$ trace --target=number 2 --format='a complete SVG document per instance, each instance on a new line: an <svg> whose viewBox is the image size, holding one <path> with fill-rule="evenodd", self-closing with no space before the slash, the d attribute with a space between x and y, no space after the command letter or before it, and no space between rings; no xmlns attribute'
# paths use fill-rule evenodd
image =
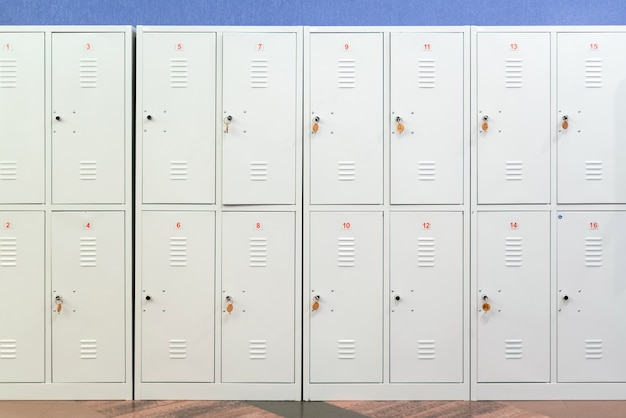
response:
<svg viewBox="0 0 626 418"><path fill-rule="evenodd" d="M11 227L11 223L7 221L6 223L5 221L5 229L10 229Z"/></svg>

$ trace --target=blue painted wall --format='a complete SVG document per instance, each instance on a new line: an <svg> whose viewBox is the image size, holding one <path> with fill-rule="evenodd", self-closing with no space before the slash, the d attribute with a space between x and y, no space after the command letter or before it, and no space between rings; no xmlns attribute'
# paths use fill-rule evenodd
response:
<svg viewBox="0 0 626 418"><path fill-rule="evenodd" d="M264 0L27 0L0 0L0 25L76 25L80 24L167 25L382 25L398 26L403 25L626 25L626 0L520 0L516 1L496 0Z"/></svg>

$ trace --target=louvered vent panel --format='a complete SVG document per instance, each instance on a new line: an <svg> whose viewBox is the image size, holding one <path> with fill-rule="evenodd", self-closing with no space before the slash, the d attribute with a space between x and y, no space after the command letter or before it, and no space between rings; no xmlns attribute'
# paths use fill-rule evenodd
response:
<svg viewBox="0 0 626 418"><path fill-rule="evenodd" d="M505 341L505 359L522 359L523 355L523 341L520 339L510 339Z"/></svg>
<svg viewBox="0 0 626 418"><path fill-rule="evenodd" d="M356 61L353 59L338 59L338 84L339 88L356 88Z"/></svg>
<svg viewBox="0 0 626 418"><path fill-rule="evenodd" d="M519 181L523 180L523 161L505 161L505 179L508 181Z"/></svg>
<svg viewBox="0 0 626 418"><path fill-rule="evenodd" d="M436 181L436 161L418 161L418 181Z"/></svg>
<svg viewBox="0 0 626 418"><path fill-rule="evenodd" d="M87 339L83 340L80 340L80 358L86 360L93 360L97 359L98 353L98 347L97 340L93 339Z"/></svg>
<svg viewBox="0 0 626 418"><path fill-rule="evenodd" d="M79 263L81 267L97 267L97 237L81 237L79 241Z"/></svg>
<svg viewBox="0 0 626 418"><path fill-rule="evenodd" d="M249 263L250 267L267 267L267 238L263 237L251 237L250 242L249 252L250 258Z"/></svg>
<svg viewBox="0 0 626 418"><path fill-rule="evenodd" d="M601 267L603 262L603 242L602 237L585 237L585 267Z"/></svg>
<svg viewBox="0 0 626 418"><path fill-rule="evenodd" d="M436 61L433 59L420 59L418 62L418 88L436 88Z"/></svg>
<svg viewBox="0 0 626 418"><path fill-rule="evenodd" d="M79 59L79 84L81 88L96 88L98 83L98 62L96 58L90 59Z"/></svg>
<svg viewBox="0 0 626 418"><path fill-rule="evenodd" d="M170 359L177 360L186 359L187 349L187 341L184 339L169 339L169 349L168 353Z"/></svg>
<svg viewBox="0 0 626 418"><path fill-rule="evenodd" d="M523 80L523 61L520 59L506 59L505 64L505 88L522 88Z"/></svg>
<svg viewBox="0 0 626 418"><path fill-rule="evenodd" d="M344 360L351 360L356 358L356 344L355 340L338 340L338 358Z"/></svg>
<svg viewBox="0 0 626 418"><path fill-rule="evenodd" d="M505 267L521 267L523 259L523 239L520 237L505 237Z"/></svg>
<svg viewBox="0 0 626 418"><path fill-rule="evenodd" d="M249 340L249 358L253 360L265 360L267 357L267 340Z"/></svg>
<svg viewBox="0 0 626 418"><path fill-rule="evenodd" d="M252 59L251 62L250 72L251 80L251 88L268 88L269 84L269 61L266 59Z"/></svg>
<svg viewBox="0 0 626 418"><path fill-rule="evenodd" d="M418 360L434 360L436 352L436 340L418 340Z"/></svg>
<svg viewBox="0 0 626 418"><path fill-rule="evenodd" d="M17 237L0 237L0 267L16 267L17 265L18 254L17 249Z"/></svg>
<svg viewBox="0 0 626 418"><path fill-rule="evenodd" d="M351 237L338 237L338 267L355 267L355 238Z"/></svg>
<svg viewBox="0 0 626 418"><path fill-rule="evenodd" d="M184 58L176 58L174 59L170 59L170 88L188 88L188 60Z"/></svg>
<svg viewBox="0 0 626 418"><path fill-rule="evenodd" d="M268 162L264 161L251 161L250 164L250 181L268 181Z"/></svg>
<svg viewBox="0 0 626 418"><path fill-rule="evenodd" d="M338 181L354 181L355 179L356 162L352 161L338 161Z"/></svg>
<svg viewBox="0 0 626 418"><path fill-rule="evenodd" d="M17 180L17 173L18 175L17 166L17 161L0 161L0 181L13 181Z"/></svg>
<svg viewBox="0 0 626 418"><path fill-rule="evenodd" d="M599 181L603 179L603 161L585 161L585 180L592 181Z"/></svg>
<svg viewBox="0 0 626 418"><path fill-rule="evenodd" d="M16 88L18 79L18 63L17 59L0 59L0 88Z"/></svg>
<svg viewBox="0 0 626 418"><path fill-rule="evenodd" d="M603 84L603 66L602 59L598 58L590 58L585 60L585 88L601 88Z"/></svg>
<svg viewBox="0 0 626 418"><path fill-rule="evenodd" d="M435 237L418 237L418 267L435 267Z"/></svg>
<svg viewBox="0 0 626 418"><path fill-rule="evenodd" d="M172 267L187 267L187 237L170 237L169 265Z"/></svg>

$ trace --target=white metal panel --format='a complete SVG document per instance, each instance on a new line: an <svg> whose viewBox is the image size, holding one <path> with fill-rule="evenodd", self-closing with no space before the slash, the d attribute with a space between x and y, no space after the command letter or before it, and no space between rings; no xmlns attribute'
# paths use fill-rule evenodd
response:
<svg viewBox="0 0 626 418"><path fill-rule="evenodd" d="M44 137L45 132L44 113L45 98L44 89L44 33L0 33L0 203L44 203L44 173L45 167L44 154L45 150Z"/></svg>
<svg viewBox="0 0 626 418"><path fill-rule="evenodd" d="M310 199L312 204L371 204L382 203L383 197L383 33L311 33L310 38L310 98L311 120L307 137L310 142ZM314 133L316 123L318 128Z"/></svg>
<svg viewBox="0 0 626 418"><path fill-rule="evenodd" d="M310 368L310 383L381 383L383 378L383 237L382 212L310 212L310 295L308 295L310 316L309 340L310 364L304 366Z"/></svg>
<svg viewBox="0 0 626 418"><path fill-rule="evenodd" d="M125 67L132 64L125 62L125 33L94 33L52 33L52 190L54 203L124 203L125 183L125 160L125 115L128 111L125 105Z"/></svg>
<svg viewBox="0 0 626 418"><path fill-rule="evenodd" d="M222 381L234 383L293 383L295 378L295 287L296 283L295 260L295 215L291 212L225 212L222 216Z"/></svg>
<svg viewBox="0 0 626 418"><path fill-rule="evenodd" d="M477 222L477 290L475 294L478 309L477 328L477 382L550 382L550 212L479 212Z"/></svg>
<svg viewBox="0 0 626 418"><path fill-rule="evenodd" d="M0 382L43 382L44 378L44 217L42 212L0 212L0 295L2 295L4 315L0 315Z"/></svg>
<svg viewBox="0 0 626 418"><path fill-rule="evenodd" d="M215 123L216 33L173 33L143 32L138 44L142 72L137 82L141 84L142 96L137 98L141 110L142 146L140 152L142 156L143 203L215 203Z"/></svg>
<svg viewBox="0 0 626 418"><path fill-rule="evenodd" d="M557 226L557 244L558 298L556 302L558 309L558 382L626 382L626 332L623 321L626 316L626 283L623 278L626 267L626 212L559 212Z"/></svg>
<svg viewBox="0 0 626 418"><path fill-rule="evenodd" d="M621 118L626 114L626 33L558 33L558 58L557 64L558 78L558 143L558 203L626 203L626 166L622 161L626 151ZM567 117L567 129L563 125L563 117Z"/></svg>
<svg viewBox="0 0 626 418"><path fill-rule="evenodd" d="M141 285L141 381L146 382L214 382L214 304L215 214L211 212L146 212L142 212Z"/></svg>
<svg viewBox="0 0 626 418"><path fill-rule="evenodd" d="M464 102L464 48L462 33L391 33L391 204L457 204L463 202Z"/></svg>
<svg viewBox="0 0 626 418"><path fill-rule="evenodd" d="M126 361L125 320L125 249L124 212L52 212L51 238L52 288L52 380L56 383L85 382L124 382ZM58 310L58 302L62 302Z"/></svg>
<svg viewBox="0 0 626 418"><path fill-rule="evenodd" d="M477 44L477 133L478 160L477 164L478 186L478 204L546 203L550 201L550 88L550 33L478 33Z"/></svg>
<svg viewBox="0 0 626 418"><path fill-rule="evenodd" d="M295 172L296 144L299 137L296 111L300 108L297 103L297 45L296 33L247 33L225 32L223 36L223 58L222 62L223 86L223 165L222 170L223 204L295 204Z"/></svg>
<svg viewBox="0 0 626 418"><path fill-rule="evenodd" d="M463 290L463 218L460 212L437 213L429 212L407 213L391 213L390 226L390 310L390 382L461 382L463 377L463 317L464 313Z"/></svg>

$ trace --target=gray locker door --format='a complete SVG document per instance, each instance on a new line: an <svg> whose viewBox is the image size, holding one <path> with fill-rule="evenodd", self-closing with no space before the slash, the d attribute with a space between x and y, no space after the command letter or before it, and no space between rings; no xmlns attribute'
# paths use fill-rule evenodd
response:
<svg viewBox="0 0 626 418"><path fill-rule="evenodd" d="M232 383L293 383L295 378L295 286L297 282L295 268L295 214L288 212L281 213L275 212L230 212L222 214L222 381Z"/></svg>
<svg viewBox="0 0 626 418"><path fill-rule="evenodd" d="M391 38L391 204L458 204L463 202L464 102L464 53L462 33L392 33Z"/></svg>
<svg viewBox="0 0 626 418"><path fill-rule="evenodd" d="M310 382L315 383L381 383L383 378L383 229L381 212L312 212L310 222L310 293L309 297L310 327L309 349L310 353Z"/></svg>
<svg viewBox="0 0 626 418"><path fill-rule="evenodd" d="M136 98L142 111L142 119L139 123L143 126L142 149L137 151L142 157L143 203L215 203L215 119L216 33L144 33L141 38L139 55L143 71L138 82L142 84L142 97Z"/></svg>
<svg viewBox="0 0 626 418"><path fill-rule="evenodd" d="M297 46L295 33L223 33L223 40L223 133L223 204L295 204L295 170L296 144L300 137L297 121Z"/></svg>
<svg viewBox="0 0 626 418"><path fill-rule="evenodd" d="M626 203L626 166L622 160L626 153L626 144L621 123L626 111L626 33L558 33L558 70L558 143L558 203ZM563 125L563 117L567 117L567 129Z"/></svg>
<svg viewBox="0 0 626 418"><path fill-rule="evenodd" d="M417 213L391 213L390 264L391 305L390 322L390 382L461 382L463 373L463 316L464 312L463 293L463 218L460 212L441 213L423 212Z"/></svg>
<svg viewBox="0 0 626 418"><path fill-rule="evenodd" d="M54 203L124 203L124 184L125 172L125 116L130 109L126 109L125 94L125 65L125 48L124 33L52 33L52 197Z"/></svg>
<svg viewBox="0 0 626 418"><path fill-rule="evenodd" d="M44 217L42 212L0 212L0 294L3 298L3 309L5 313L0 316L0 382L44 382L44 376Z"/></svg>
<svg viewBox="0 0 626 418"><path fill-rule="evenodd" d="M308 124L310 147L310 184L312 204L375 204L383 202L383 33L312 33L310 37L310 94L311 120ZM316 122L318 129L314 132Z"/></svg>
<svg viewBox="0 0 626 418"><path fill-rule="evenodd" d="M477 382L550 382L550 212L479 212L477 223L477 269L478 273L476 294L478 314L477 323Z"/></svg>
<svg viewBox="0 0 626 418"><path fill-rule="evenodd" d="M215 214L211 212L182 212L142 212L141 285L141 378L143 382L214 382L214 302Z"/></svg>
<svg viewBox="0 0 626 418"><path fill-rule="evenodd" d="M44 139L45 131L44 112L45 98L44 91L44 33L0 33L0 203L44 203L44 193L45 148Z"/></svg>
<svg viewBox="0 0 626 418"><path fill-rule="evenodd" d="M530 204L548 203L550 199L550 37L550 33L478 33L477 92L478 108L477 133L478 158L477 167L479 204Z"/></svg>
<svg viewBox="0 0 626 418"><path fill-rule="evenodd" d="M558 308L558 382L626 382L626 329L623 322L626 317L626 283L623 278L626 267L626 212L559 212L557 234L558 299L556 303Z"/></svg>
<svg viewBox="0 0 626 418"><path fill-rule="evenodd" d="M125 271L124 212L52 212L51 244L52 282L52 379L54 383L85 382L125 382L125 371L126 352L125 329Z"/></svg>

